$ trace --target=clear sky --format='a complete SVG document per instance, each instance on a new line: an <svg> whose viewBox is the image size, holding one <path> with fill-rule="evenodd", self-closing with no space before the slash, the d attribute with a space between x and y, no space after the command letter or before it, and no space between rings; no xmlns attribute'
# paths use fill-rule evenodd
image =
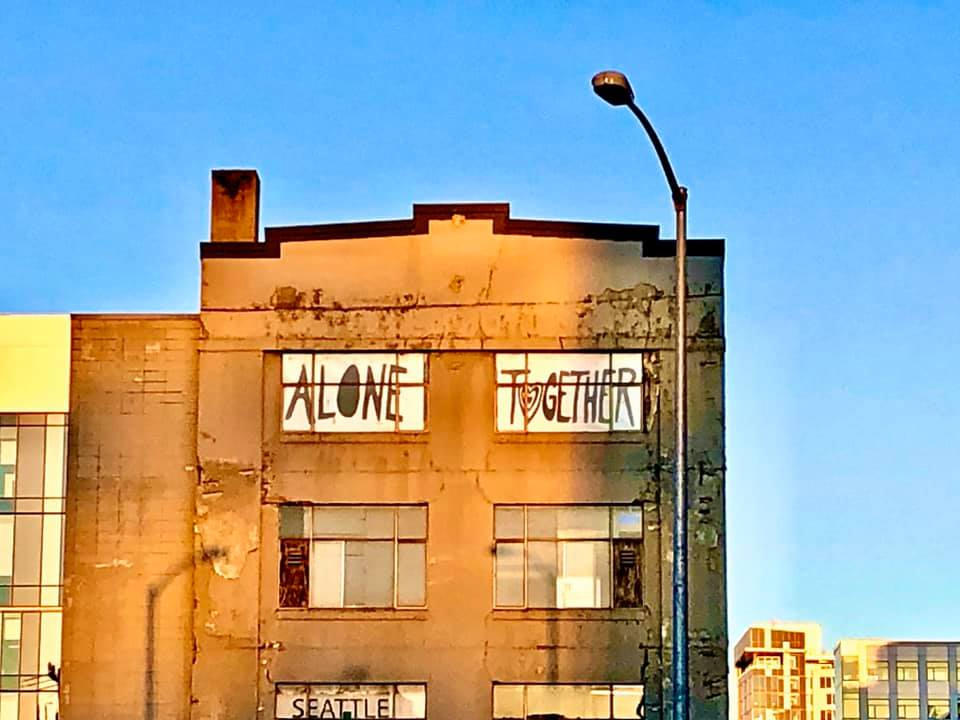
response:
<svg viewBox="0 0 960 720"><path fill-rule="evenodd" d="M646 139L628 112L607 107L589 91L592 73L610 67L626 70L690 192L690 234L727 237L728 534L730 633L734 639L755 619L820 620L829 643L842 636L960 637L960 385L957 381L960 171L960 2L935 2L524 3L246 3L227 4L5 3L0 15L0 209L5 233L0 245L0 311L195 311L198 306L198 245L207 232L211 167L257 167L263 182L264 225L409 217L411 202L509 201L517 217L660 223L672 237L672 212L662 175Z"/></svg>

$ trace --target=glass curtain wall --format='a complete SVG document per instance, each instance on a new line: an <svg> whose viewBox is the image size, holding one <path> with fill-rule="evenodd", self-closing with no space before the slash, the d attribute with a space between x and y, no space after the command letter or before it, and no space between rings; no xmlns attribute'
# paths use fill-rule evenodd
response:
<svg viewBox="0 0 960 720"><path fill-rule="evenodd" d="M62 414L0 415L0 720L53 720L57 718L62 616L62 566L65 493L66 416Z"/></svg>

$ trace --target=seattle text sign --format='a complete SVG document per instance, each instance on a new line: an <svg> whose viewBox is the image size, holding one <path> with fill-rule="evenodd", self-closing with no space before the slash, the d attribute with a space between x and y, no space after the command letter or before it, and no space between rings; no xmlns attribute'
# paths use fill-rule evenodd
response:
<svg viewBox="0 0 960 720"><path fill-rule="evenodd" d="M580 353L565 352L561 353L500 353L496 354L497 410L497 432L587 432L638 431L644 428L643 379L643 355L639 352Z"/></svg>
<svg viewBox="0 0 960 720"><path fill-rule="evenodd" d="M425 425L425 379L426 355L422 353L284 353L282 360L283 406L282 427L285 432L377 432L422 431Z"/></svg>
<svg viewBox="0 0 960 720"><path fill-rule="evenodd" d="M316 719L325 720L340 720L344 718L364 720L421 719L425 717L425 685L326 685L322 684L296 685L277 685L275 718L286 720Z"/></svg>

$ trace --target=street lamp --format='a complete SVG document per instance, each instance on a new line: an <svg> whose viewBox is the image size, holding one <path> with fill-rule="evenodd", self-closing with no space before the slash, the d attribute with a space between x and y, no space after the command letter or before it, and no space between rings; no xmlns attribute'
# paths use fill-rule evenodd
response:
<svg viewBox="0 0 960 720"><path fill-rule="evenodd" d="M687 625L688 593L687 540L686 437L686 223L687 188L679 185L666 153L652 125L634 101L634 94L626 75L615 71L605 71L596 74L592 80L593 92L613 106L628 106L646 131L658 156L671 192L676 215L676 388L675 396L676 440L675 467L675 497L673 539L673 648L672 679L674 720L687 720L689 709Z"/></svg>

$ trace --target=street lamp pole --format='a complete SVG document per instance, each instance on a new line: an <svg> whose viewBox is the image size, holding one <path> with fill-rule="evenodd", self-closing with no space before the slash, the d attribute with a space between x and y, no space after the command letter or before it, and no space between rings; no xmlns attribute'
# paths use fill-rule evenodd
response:
<svg viewBox="0 0 960 720"><path fill-rule="evenodd" d="M672 630L673 658L672 669L672 687L674 720L688 720L689 714L688 630L687 625L688 600L687 503L686 461L687 420L686 413L686 365L687 357L686 336L686 306L687 294L686 271L686 240L687 188L679 185L667 155L652 125L635 102L632 89L625 75L615 71L605 71L594 75L592 85L596 94L610 104L616 106L626 105L634 114L646 131L660 161L670 189L676 215L676 307L675 484L673 535Z"/></svg>

